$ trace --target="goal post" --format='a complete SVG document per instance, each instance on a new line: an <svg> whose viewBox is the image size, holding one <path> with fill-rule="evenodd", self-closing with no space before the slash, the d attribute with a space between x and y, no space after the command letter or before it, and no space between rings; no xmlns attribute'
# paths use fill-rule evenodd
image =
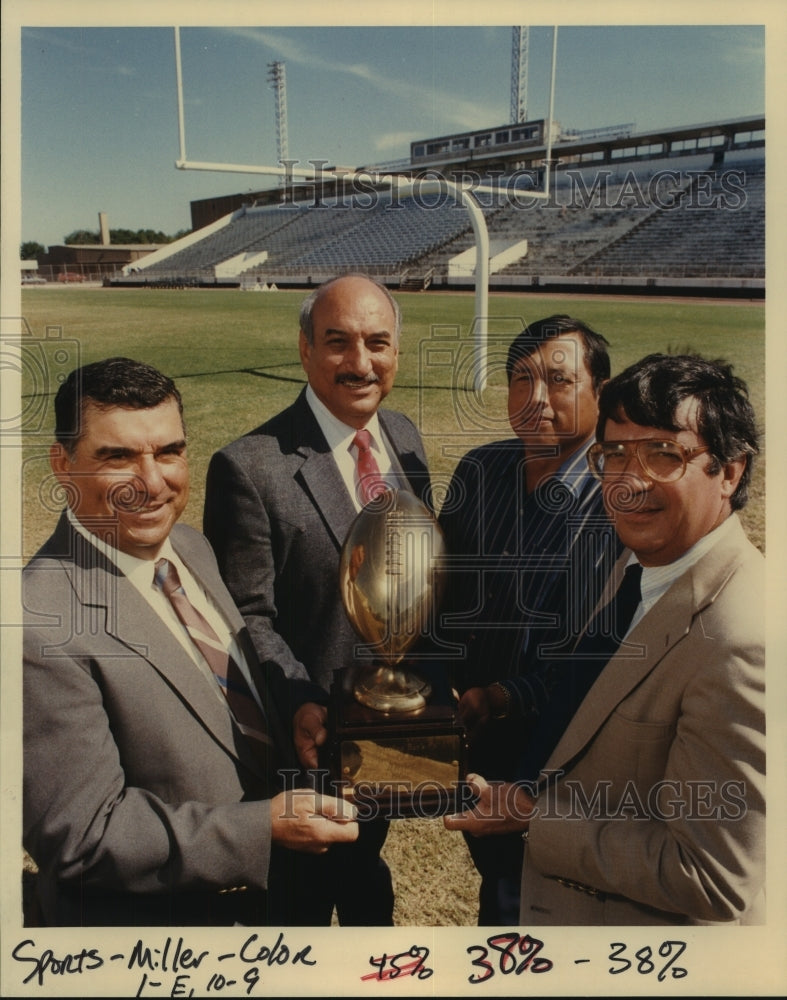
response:
<svg viewBox="0 0 787 1000"><path fill-rule="evenodd" d="M493 186L469 185L438 176L433 178L417 178L419 194L430 194L448 192L468 213L475 237L476 259L474 279L475 283L475 343L474 388L477 393L484 392L487 380L488 303L490 268L488 228L476 194L498 195L499 189ZM388 184L400 197L411 193L417 181L403 175L383 172L357 171L319 166L323 161L306 161L312 164L310 170L297 166L298 161L288 160L286 164L262 164L256 165L221 162L191 161L187 159L180 37L180 27L174 27L178 122L179 156L175 163L176 169L232 173L256 174L300 179L317 184L331 175L338 181L369 180L370 174L376 184ZM557 26L553 26L549 103L546 124L546 152L542 190L528 190L528 197L548 200L551 183L554 99L557 51Z"/></svg>

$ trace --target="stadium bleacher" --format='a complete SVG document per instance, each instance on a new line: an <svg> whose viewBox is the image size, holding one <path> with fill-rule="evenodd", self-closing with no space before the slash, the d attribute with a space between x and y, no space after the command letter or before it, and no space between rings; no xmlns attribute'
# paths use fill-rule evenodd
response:
<svg viewBox="0 0 787 1000"><path fill-rule="evenodd" d="M663 282L699 286L765 288L765 150L719 161L711 155L677 163L666 160L622 166L617 171L565 170L555 175L554 190L548 200L504 196L506 177L499 178L501 196L483 209L489 236L497 245L527 240L527 254L491 276L489 286L509 289L553 282L604 285ZM244 207L184 246L174 244L121 282L160 285L228 282L243 288L307 284L344 271L362 269L397 287L447 287L463 282L449 275L449 262L476 242L467 212L449 197L427 200L412 196L394 198L377 194L364 203L325 200ZM603 192L598 191L598 178L605 172Z"/></svg>
<svg viewBox="0 0 787 1000"><path fill-rule="evenodd" d="M751 162L735 169L746 180L738 195L718 172L697 173L674 207L657 209L620 238L601 248L576 266L573 272L609 275L635 275L646 269L651 276L764 278L765 258L764 230L765 219L764 163Z"/></svg>

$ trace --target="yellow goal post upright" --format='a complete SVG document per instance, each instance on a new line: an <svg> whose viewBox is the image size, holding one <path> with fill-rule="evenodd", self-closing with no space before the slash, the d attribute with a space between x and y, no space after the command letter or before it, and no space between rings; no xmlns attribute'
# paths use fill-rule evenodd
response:
<svg viewBox="0 0 787 1000"><path fill-rule="evenodd" d="M499 194L497 187L461 184L442 176L433 178L417 178L419 194L441 194L446 191L467 210L474 233L476 253L475 277L475 296L474 390L480 394L485 390L487 379L487 347L489 282L490 266L488 229L476 194ZM289 162L285 165L255 165L220 162L189 161L186 155L185 124L180 37L180 27L175 25L174 33L179 137L179 156L175 163L176 169L265 175L300 179L317 183L331 176L342 181L360 179L382 185L388 184L401 198L411 193L416 183L414 179L386 173L354 172L343 169L327 167L320 170L299 168ZM546 131L546 152L542 190L528 190L528 197L548 199L552 164L553 120L557 46L557 26L553 26L549 103Z"/></svg>

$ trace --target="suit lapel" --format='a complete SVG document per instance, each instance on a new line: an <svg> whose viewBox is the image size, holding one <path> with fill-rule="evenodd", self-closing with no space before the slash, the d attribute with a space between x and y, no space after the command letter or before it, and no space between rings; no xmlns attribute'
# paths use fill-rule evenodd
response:
<svg viewBox="0 0 787 1000"><path fill-rule="evenodd" d="M285 732L276 707L271 701L269 687L244 620L225 585L218 574L206 547L192 544L189 534L182 534L177 526L173 529L171 540L174 549L187 565L191 573L223 614L230 626L246 661L254 685L260 695L277 758L281 756L287 744ZM260 771L260 757L250 750L250 744L244 739L237 745L232 741L227 747L254 770ZM235 732L230 724L230 734Z"/></svg>
<svg viewBox="0 0 787 1000"><path fill-rule="evenodd" d="M425 465L421 457L411 448L402 447L402 443L392 429L390 415L381 409L378 413L379 422L388 442L413 493L423 501L433 513L432 496L430 486L430 479Z"/></svg>
<svg viewBox="0 0 787 1000"><path fill-rule="evenodd" d="M357 513L327 442L307 401L304 390L293 405L293 448L304 460L298 472L315 505L338 549L342 547ZM423 499L428 493L429 479L423 460L411 449L403 448L393 432L390 419L384 411L378 411L380 425L405 476L415 494Z"/></svg>
<svg viewBox="0 0 787 1000"><path fill-rule="evenodd" d="M305 460L299 472L317 510L324 522L338 549L342 547L356 516L356 511L332 454L328 451L320 452L309 449L304 445Z"/></svg>
<svg viewBox="0 0 787 1000"><path fill-rule="evenodd" d="M690 630L693 620L717 595L738 565L743 532L739 525L729 538L721 542L676 580L633 630L599 676L582 702L546 764L544 771L565 770L593 737L616 708ZM626 549L615 567L614 578L619 580L630 554Z"/></svg>
<svg viewBox="0 0 787 1000"><path fill-rule="evenodd" d="M688 631L694 613L691 603L691 586L685 576L674 583L659 603L659 613L647 615L633 630L603 670L580 705L546 765L546 770L565 768L582 750L618 705L642 680Z"/></svg>
<svg viewBox="0 0 787 1000"><path fill-rule="evenodd" d="M76 596L86 609L103 609L104 619L101 623L107 634L147 661L154 670L178 693L188 711L197 717L230 754L245 761L254 771L261 771L259 762L242 741L236 742L236 734L230 715L192 658L131 582L104 556L92 545L69 528L70 551L74 553L74 568L72 583ZM191 569L194 562L183 551L183 545L176 548ZM122 670L122 657L118 657L118 667ZM87 620L93 618L88 611Z"/></svg>
<svg viewBox="0 0 787 1000"><path fill-rule="evenodd" d="M303 460L298 473L337 548L341 550L356 514L354 505L325 438L307 401L304 390L293 405L293 447Z"/></svg>
<svg viewBox="0 0 787 1000"><path fill-rule="evenodd" d="M170 540L175 551L184 562L194 577L218 608L236 634L244 627L244 621L219 575L210 555L210 549L206 546L193 544L191 536L176 525L173 529Z"/></svg>

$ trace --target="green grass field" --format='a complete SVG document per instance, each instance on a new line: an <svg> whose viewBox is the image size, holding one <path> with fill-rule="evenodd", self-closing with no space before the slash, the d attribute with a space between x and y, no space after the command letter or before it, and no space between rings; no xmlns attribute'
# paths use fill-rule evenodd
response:
<svg viewBox="0 0 787 1000"><path fill-rule="evenodd" d="M297 315L302 292L244 293L236 291L39 288L23 290L23 315L36 339L58 332L80 364L120 353L153 364L176 379L184 398L192 479L191 497L184 518L200 527L207 462L215 450L288 405L305 382L297 351ZM474 299L472 294L399 294L404 319L399 375L386 404L407 413L422 430L437 491L461 456L470 446L510 434L506 418L504 378L501 367L508 344L524 322L562 311L584 319L609 339L614 373L650 351L693 351L734 361L736 372L748 382L755 410L764 419L765 314L762 304L679 300L586 298L530 295L494 295L490 297L488 387L480 397L473 391L472 326ZM45 433L34 450L28 449L25 470L25 552L30 555L50 531L56 512L43 485L47 470ZM758 545L764 545L763 481L765 460L760 460L751 506L746 511L747 526ZM54 425L49 412L42 419L46 429ZM22 392L33 389L28 379Z"/></svg>
<svg viewBox="0 0 787 1000"><path fill-rule="evenodd" d="M22 291L23 315L35 339L46 343L46 356L54 355L58 333L66 354L51 369L121 354L151 363L176 379L184 399L192 481L191 495L183 520L201 528L205 471L212 452L289 404L305 382L297 351L298 311L303 292L243 293L238 291L34 288ZM763 303L495 294L490 297L489 382L483 395L473 391L472 347L473 294L398 294L404 320L397 385L385 404L408 414L422 430L438 495L458 459L470 446L508 435L502 365L508 344L524 323L561 311L581 318L606 336L611 346L613 373L652 351L695 351L734 362L736 373L747 381L755 409L764 424L765 314ZM397 900L395 916L397 924L425 926L475 924L478 881L462 838L444 831L440 820L405 820L392 824L384 853L393 871ZM47 455L53 423L51 395L45 403L35 395L49 388L29 371L24 376L23 412L40 413L40 432L28 442L23 469L24 510L23 551L29 557L52 531L62 501L50 478ZM764 454L758 465L744 521L752 540L765 548Z"/></svg>

